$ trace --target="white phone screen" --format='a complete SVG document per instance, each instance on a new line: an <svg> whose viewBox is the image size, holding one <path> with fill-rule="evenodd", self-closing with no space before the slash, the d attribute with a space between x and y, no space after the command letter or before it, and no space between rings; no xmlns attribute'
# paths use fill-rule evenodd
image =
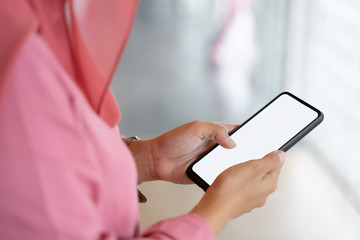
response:
<svg viewBox="0 0 360 240"><path fill-rule="evenodd" d="M217 176L226 169L232 166L249 160L261 158L271 152L279 149L319 116L318 112L295 99L287 94L282 94L274 101L234 133L231 136L238 146L232 149L226 149L220 146L217 147L192 166L193 171L207 183L211 185Z"/></svg>

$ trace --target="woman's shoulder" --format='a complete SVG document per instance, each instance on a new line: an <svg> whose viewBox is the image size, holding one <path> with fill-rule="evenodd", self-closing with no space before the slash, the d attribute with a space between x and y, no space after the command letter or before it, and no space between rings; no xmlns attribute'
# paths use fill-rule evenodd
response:
<svg viewBox="0 0 360 240"><path fill-rule="evenodd" d="M61 139L71 139L83 132L78 121L83 121L84 108L86 112L86 102L80 91L48 47L45 42L37 33L33 33L26 40L19 52L9 77L8 83L0 109L0 130L3 134L0 138L0 142L4 141L3 146L10 144L9 149L13 148L12 142L8 140L12 138L16 142L23 142L23 146L33 145L39 147L61 141ZM62 138L58 137L55 142L54 136L62 136Z"/></svg>
<svg viewBox="0 0 360 240"><path fill-rule="evenodd" d="M14 66L13 72L10 77L9 89L6 91L16 91L23 101L29 101L44 106L48 105L63 110L73 103L74 98L79 99L83 98L82 93L70 76L57 59L42 37L38 33L34 33L28 37L28 38L21 49Z"/></svg>

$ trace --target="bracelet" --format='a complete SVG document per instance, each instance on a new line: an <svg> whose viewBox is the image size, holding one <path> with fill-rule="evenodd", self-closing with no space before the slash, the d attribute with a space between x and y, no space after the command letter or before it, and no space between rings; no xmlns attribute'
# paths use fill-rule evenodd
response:
<svg viewBox="0 0 360 240"><path fill-rule="evenodd" d="M140 138L136 136L130 136L132 137L124 138L123 140L128 147L132 141L140 140ZM138 190L138 200L140 203L144 203L147 202L147 198L143 195L139 189L138 187L137 192Z"/></svg>
<svg viewBox="0 0 360 240"><path fill-rule="evenodd" d="M132 137L124 138L123 140L128 147L129 145L132 141L140 140L140 138L136 136L130 136Z"/></svg>

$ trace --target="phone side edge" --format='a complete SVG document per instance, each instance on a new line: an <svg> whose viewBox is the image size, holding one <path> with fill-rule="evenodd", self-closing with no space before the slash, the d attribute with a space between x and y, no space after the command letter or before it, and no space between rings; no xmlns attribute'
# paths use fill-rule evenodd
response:
<svg viewBox="0 0 360 240"><path fill-rule="evenodd" d="M303 138L319 125L324 119L324 114L320 111L316 109L317 114L318 112L318 117L315 119L306 127L291 139L281 147L278 149L285 152L287 151Z"/></svg>
<svg viewBox="0 0 360 240"><path fill-rule="evenodd" d="M209 188L209 184L208 184L199 176L197 174L194 170L193 172L193 167L197 161L195 162L194 162L186 169L186 173L189 178L197 185L205 191Z"/></svg>

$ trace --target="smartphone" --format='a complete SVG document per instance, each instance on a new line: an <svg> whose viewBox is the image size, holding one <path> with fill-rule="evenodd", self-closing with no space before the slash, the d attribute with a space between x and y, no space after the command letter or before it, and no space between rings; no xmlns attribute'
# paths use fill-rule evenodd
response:
<svg viewBox="0 0 360 240"><path fill-rule="evenodd" d="M187 170L187 175L200 187L205 191L213 182L218 175L226 169L234 165L254 159L258 159L273 151L278 150L287 151L295 144L323 121L324 117L323 113L306 102L288 92L283 92L277 96L271 101L236 129L230 133L232 139L236 142L237 146L232 149L226 149L218 145L214 147L197 160L190 165Z"/></svg>

